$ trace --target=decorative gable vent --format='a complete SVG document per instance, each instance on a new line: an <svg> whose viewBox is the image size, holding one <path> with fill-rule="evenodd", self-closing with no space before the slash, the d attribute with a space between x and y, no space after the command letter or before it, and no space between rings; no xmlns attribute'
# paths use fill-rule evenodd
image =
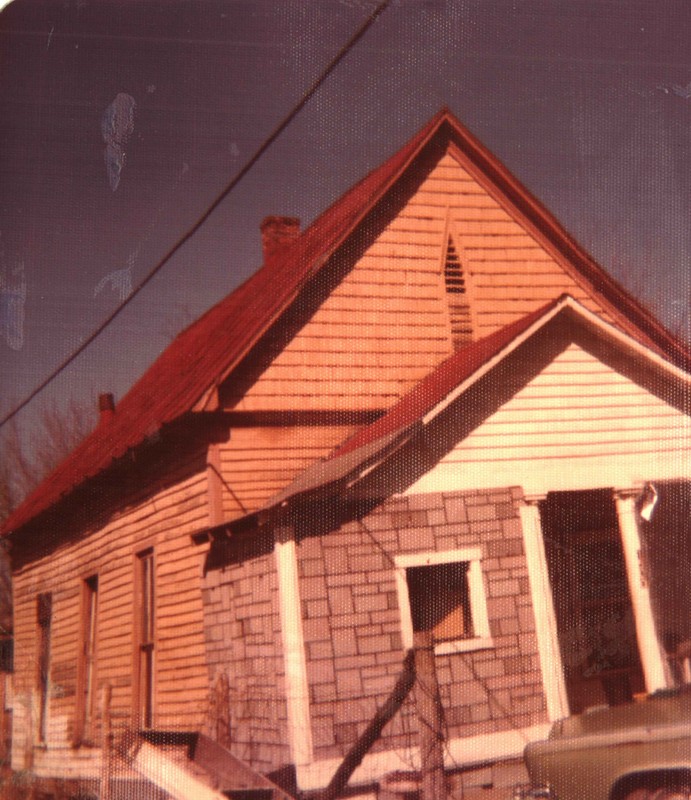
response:
<svg viewBox="0 0 691 800"><path fill-rule="evenodd" d="M449 310L452 342L455 350L471 341L473 337L470 303L469 304L467 280L455 245L451 236L448 236L446 252L444 263L444 278Z"/></svg>

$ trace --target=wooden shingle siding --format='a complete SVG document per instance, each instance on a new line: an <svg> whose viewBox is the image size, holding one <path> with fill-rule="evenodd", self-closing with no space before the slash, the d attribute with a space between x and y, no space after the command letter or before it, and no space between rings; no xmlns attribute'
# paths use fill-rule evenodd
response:
<svg viewBox="0 0 691 800"><path fill-rule="evenodd" d="M182 479L113 517L102 529L92 531L89 536L67 544L15 573L16 657L16 688L19 710L14 723L14 733L21 742L30 728L25 714L35 689L36 639L36 595L46 590L53 593L53 614L50 673L52 688L49 702L47 752L35 752L36 769L40 773L56 761L57 774L67 775L86 759L87 750L72 750L80 622L80 586L86 575L99 575L99 620L97 637L95 734L99 735L101 720L101 691L106 682L112 686L112 711L115 725L129 724L132 707L133 605L134 553L151 545L157 558L156 575L157 608L156 725L167 728L198 729L205 713L208 691L205 670L202 603L199 582L205 550L192 544L188 535L207 524L205 472ZM14 749L14 760L23 758L22 746Z"/></svg>
<svg viewBox="0 0 691 800"><path fill-rule="evenodd" d="M448 297L444 286L443 263L449 233L457 246L472 305L473 338L482 338L567 292L597 314L603 311L540 243L514 219L459 162L462 156L446 153L402 209L361 256L349 272L242 398L230 396L231 403L241 410L257 410L386 408L453 351Z"/></svg>
<svg viewBox="0 0 691 800"><path fill-rule="evenodd" d="M289 762L286 703L285 698L284 663L281 642L278 593L274 554L270 553L248 557L241 563L232 564L222 571L212 570L203 579L206 642L209 685L216 686L222 678L227 678L231 748L234 754L255 764L258 769L267 772Z"/></svg>

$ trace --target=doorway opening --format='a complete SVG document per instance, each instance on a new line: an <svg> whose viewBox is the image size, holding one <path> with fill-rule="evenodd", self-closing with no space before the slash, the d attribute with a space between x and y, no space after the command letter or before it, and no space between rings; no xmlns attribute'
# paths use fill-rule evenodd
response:
<svg viewBox="0 0 691 800"><path fill-rule="evenodd" d="M595 705L615 705L632 700L635 694L646 691L636 638L635 626L615 505L611 490L604 490L551 493L539 504L549 573L553 593L558 635L570 711L575 714Z"/></svg>

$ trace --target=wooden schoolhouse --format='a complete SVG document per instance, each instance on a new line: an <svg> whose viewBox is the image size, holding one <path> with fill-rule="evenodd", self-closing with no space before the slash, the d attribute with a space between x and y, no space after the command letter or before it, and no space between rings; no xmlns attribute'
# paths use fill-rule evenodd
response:
<svg viewBox="0 0 691 800"><path fill-rule="evenodd" d="M323 789L391 693L416 632L430 631L443 716L446 768L461 771L482 766L487 782L559 718L594 705L628 702L684 679L683 644L691 638L689 498L690 351L592 260L555 219L448 110L442 110L393 156L357 183L303 231L293 217L267 217L261 227L265 262L253 276L179 335L118 404L104 394L98 427L8 519L2 531L11 544L14 588L13 767L47 779L97 782L103 774L106 732L114 742L127 731L131 755L142 741L149 756L171 736L202 736L262 775L290 774L293 792ZM416 702L412 693L359 763L350 784L368 788L393 771L419 768ZM135 756L129 766L175 797Z"/></svg>

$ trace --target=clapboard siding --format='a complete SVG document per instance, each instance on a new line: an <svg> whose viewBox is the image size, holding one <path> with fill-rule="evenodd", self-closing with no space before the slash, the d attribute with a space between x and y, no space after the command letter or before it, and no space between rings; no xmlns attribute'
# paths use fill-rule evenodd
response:
<svg viewBox="0 0 691 800"><path fill-rule="evenodd" d="M400 310L410 310L411 303L429 306L431 310L438 311L437 298L437 283L436 276L427 279L427 284L424 278L419 282L414 284L401 282L395 273L388 279L377 272L374 276L367 276L367 281L360 284L355 280L347 286L341 288L334 292L334 306L340 298L343 304L352 307L352 300L383 298L388 301L392 286L399 287L397 294ZM364 276L364 269L360 276Z"/></svg>
<svg viewBox="0 0 691 800"><path fill-rule="evenodd" d="M476 273L476 277L474 283L476 290L503 287L507 289L524 289L528 287L533 289L550 287L551 289L564 290L571 288L566 276L547 271L543 273L538 270L527 271L523 269L519 270L511 270L507 265L506 269L489 274Z"/></svg>
<svg viewBox="0 0 691 800"><path fill-rule="evenodd" d="M561 274L561 270L556 270L552 258L538 247L524 242L517 242L513 246L506 244L509 237L503 236L485 237L473 244L472 237L464 237L463 242L465 251L472 253L472 259L478 272L482 270L500 271L504 267L509 267L519 271L530 269L548 271L554 274ZM563 277L570 281L568 276Z"/></svg>
<svg viewBox="0 0 691 800"><path fill-rule="evenodd" d="M637 443L647 445L662 438L664 432L679 448L687 445L688 418L624 376L607 367L577 346L572 344L568 349L501 408L454 451L453 460L462 454L484 452L491 457L509 447L522 447L520 458L540 458L546 447L562 451L567 459L573 447L590 448L597 453L602 446L622 439L621 432L625 431L633 453L637 448ZM548 421L542 414L546 407L553 411Z"/></svg>
<svg viewBox="0 0 691 800"><path fill-rule="evenodd" d="M360 308L348 308L349 304L336 301L332 307L318 312L313 319L312 325L330 328L332 324L347 324L352 330L351 335L355 337L361 334L366 338L371 339L371 331L382 324L382 331L394 329L414 337L417 330L424 331L426 327L430 332L434 332L445 321L446 309L436 304L424 300L418 305L412 301L407 303L369 298L382 304L368 309ZM280 365L280 355L272 366L273 367Z"/></svg>
<svg viewBox="0 0 691 800"><path fill-rule="evenodd" d="M398 365L402 368L413 365L415 361L415 355L404 349L400 342L398 345L387 351L359 350L358 366L357 370L360 371L374 368L391 367ZM317 351L311 356L315 364L330 370L346 369L353 369L349 365L351 354L342 352L327 352ZM296 368L304 369L304 352L291 352L282 361L281 367L288 368L294 364ZM353 373L357 377L358 371Z"/></svg>
<svg viewBox="0 0 691 800"><path fill-rule="evenodd" d="M301 345L304 349L300 351L294 350L289 358L294 354L298 361L302 356L298 353L305 353L311 359L320 359L325 363L330 363L330 359L353 359L351 354L374 353L381 353L384 358L390 354L396 354L405 353L408 358L414 359L421 353L433 354L438 352L440 347L446 342L446 336L444 331L435 333L427 337L419 336L416 340L416 348L414 353L405 347L405 341L393 340L382 341L378 343L354 339L350 341L347 349L342 346L343 339L337 337L337 333L332 327L331 331L322 331L320 335L312 335L303 337ZM347 331L347 326L338 326L342 331ZM356 360L360 363L360 357ZM341 346L338 350L339 342Z"/></svg>
<svg viewBox="0 0 691 800"><path fill-rule="evenodd" d="M19 746L14 748L15 768L21 768L27 736L32 732L27 710L36 699L37 659L36 599L39 592L53 592L51 643L51 689L48 722L48 749L34 751L36 773L64 776L89 774L99 758L96 751L85 758L86 750L72 748L76 706L77 668L80 641L82 581L91 575L98 574L97 688L100 693L106 683L113 687L112 712L117 725L128 724L132 712L133 618L134 555L146 547L154 547L156 582L156 726L198 730L205 714L208 692L206 670L200 578L205 547L192 545L189 534L203 527L208 519L206 473L189 466L188 475L113 516L104 527L94 530L15 571L16 689L19 710L15 717L14 732ZM60 530L47 531L46 536L60 536Z"/></svg>
<svg viewBox="0 0 691 800"><path fill-rule="evenodd" d="M569 473L577 474L581 483L589 473L592 487L606 485L617 474L623 486L634 476L661 479L668 477L665 470L683 468L691 439L691 419L643 387L607 366L573 343L540 373L493 413L487 420L454 447L434 468L411 487L410 492L449 490L469 482L505 480L506 470L510 470L517 484L533 485L543 478L547 489L568 485Z"/></svg>
<svg viewBox="0 0 691 800"><path fill-rule="evenodd" d="M256 510L283 488L303 470L315 461L326 456L355 430L353 425L331 426L297 426L232 429L230 440L219 447L221 473L223 477L222 496L223 512L226 517L237 516L241 509L239 503L247 511Z"/></svg>
<svg viewBox="0 0 691 800"><path fill-rule="evenodd" d="M462 162L464 155L447 153L333 291L242 397L229 394L229 402L238 409L255 410L387 408L451 352L449 309L442 273L447 236L451 234L460 256L472 307L474 338L484 337L566 292L610 321L600 305L590 298L588 287L579 285L554 258L471 173ZM392 356L402 351L406 354L399 360Z"/></svg>

